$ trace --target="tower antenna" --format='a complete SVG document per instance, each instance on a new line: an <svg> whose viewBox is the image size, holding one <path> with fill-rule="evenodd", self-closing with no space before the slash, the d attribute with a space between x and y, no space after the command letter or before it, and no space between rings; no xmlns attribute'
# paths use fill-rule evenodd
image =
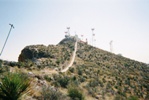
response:
<svg viewBox="0 0 149 100"><path fill-rule="evenodd" d="M67 33L69 37L70 35L70 30L69 32L70 28L71 27L67 27L67 31L68 29Z"/></svg>
<svg viewBox="0 0 149 100"><path fill-rule="evenodd" d="M92 47L94 44L94 35L95 37L94 30L96 29L92 28L91 31L92 29Z"/></svg>
<svg viewBox="0 0 149 100"><path fill-rule="evenodd" d="M113 53L113 40L111 40L109 44L110 44L110 52Z"/></svg>
<svg viewBox="0 0 149 100"><path fill-rule="evenodd" d="M85 35L81 35L81 38L83 42L83 36Z"/></svg>
<svg viewBox="0 0 149 100"><path fill-rule="evenodd" d="M94 43L95 41L94 45L96 48L96 39L94 39Z"/></svg>
<svg viewBox="0 0 149 100"><path fill-rule="evenodd" d="M65 35L67 35L67 32L65 32Z"/></svg>
<svg viewBox="0 0 149 100"><path fill-rule="evenodd" d="M6 44L10 34L12 28L14 28L13 24L8 24L11 26L8 34L4 44L0 54L1 57L1 53L2 54Z"/></svg>

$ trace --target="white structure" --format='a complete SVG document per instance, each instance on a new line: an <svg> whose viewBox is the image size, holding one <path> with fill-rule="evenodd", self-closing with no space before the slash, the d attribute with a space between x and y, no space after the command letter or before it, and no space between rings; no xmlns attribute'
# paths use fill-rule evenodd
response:
<svg viewBox="0 0 149 100"><path fill-rule="evenodd" d="M113 53L113 41L111 40L109 44L110 44L110 52Z"/></svg>
<svg viewBox="0 0 149 100"><path fill-rule="evenodd" d="M92 28L91 31L92 29L92 41L91 45L94 46L94 36L95 38L94 30L96 29Z"/></svg>

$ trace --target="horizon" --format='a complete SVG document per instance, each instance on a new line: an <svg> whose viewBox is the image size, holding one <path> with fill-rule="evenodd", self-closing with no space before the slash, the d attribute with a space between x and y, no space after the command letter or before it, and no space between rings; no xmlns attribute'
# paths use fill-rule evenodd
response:
<svg viewBox="0 0 149 100"><path fill-rule="evenodd" d="M149 41L148 36L149 38L149 27L148 29L149 23L149 1L145 0L81 0L83 1L75 0L70 1L68 0L49 0L51 1L46 0L42 1L43 0L24 0L20 1L16 0L13 1L9 0L2 0L0 3L1 22L0 23L0 51L1 51L6 38L8 34L10 28L9 23L13 24L15 28L12 30L6 45L0 59L11 61L17 61L22 49L29 45L43 44L44 45L57 44L64 38L66 29L68 27L70 27L70 31L71 35L79 34L80 39L83 34L83 40L88 39L89 44L91 44L92 36L92 28L95 28L94 32L95 34L96 44L95 42L96 47L110 52L110 44L109 46L110 41L113 41L113 53L118 54L122 54L124 57L141 62L149 64L149 47L148 45Z"/></svg>

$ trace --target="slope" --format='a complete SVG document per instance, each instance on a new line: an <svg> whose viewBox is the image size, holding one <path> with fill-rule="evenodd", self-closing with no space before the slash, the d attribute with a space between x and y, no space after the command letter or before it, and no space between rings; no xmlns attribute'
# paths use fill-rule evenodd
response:
<svg viewBox="0 0 149 100"><path fill-rule="evenodd" d="M17 71L23 72L29 75L34 80L34 84L36 84L38 88L34 88L36 92L39 91L39 93L34 93L34 95L31 95L32 99L40 100L39 98L43 97L40 92L41 92L44 85L48 86L53 87L62 92L62 94L68 97L68 90L71 84L75 84L78 89L84 95L86 100L127 100L130 96L136 97L140 100L147 100L149 96L149 67L144 63L132 60L128 58L105 51L98 48L93 47L81 41L76 42L75 38L73 37L71 38L66 38L61 41L58 45L51 45L47 46L41 45L34 45L25 47L22 51L19 57L19 62L6 62L2 61L1 69L1 73L9 71L14 72L19 72ZM62 74L61 69L65 69ZM71 100L67 98L62 100ZM40 84L44 82L47 84ZM70 61L72 61L71 63L70 65ZM70 58L73 57L73 61L72 58ZM76 47L77 44L77 49Z"/></svg>

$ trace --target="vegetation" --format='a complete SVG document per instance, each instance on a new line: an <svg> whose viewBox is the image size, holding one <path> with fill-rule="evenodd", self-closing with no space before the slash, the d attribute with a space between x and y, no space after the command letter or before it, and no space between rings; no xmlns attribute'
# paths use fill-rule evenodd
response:
<svg viewBox="0 0 149 100"><path fill-rule="evenodd" d="M68 78L70 77L65 76L64 77L58 78L57 82L61 85L59 86L66 88L68 84L70 79Z"/></svg>
<svg viewBox="0 0 149 100"><path fill-rule="evenodd" d="M5 77L1 79L0 90L0 98L3 100L19 100L17 99L21 98L22 95L27 93L29 90L30 84L30 80L25 74L19 73L8 73L8 74L4 76Z"/></svg>
<svg viewBox="0 0 149 100"><path fill-rule="evenodd" d="M68 96L73 100L84 100L84 96L81 90L76 86L71 84L71 85L68 86Z"/></svg>
<svg viewBox="0 0 149 100"><path fill-rule="evenodd" d="M43 87L42 92L42 99L45 100L65 100L66 97L57 89L53 87Z"/></svg>
<svg viewBox="0 0 149 100"><path fill-rule="evenodd" d="M87 100L93 100L97 99L102 100L117 100L144 100L149 98L148 93L149 95L149 68L147 64L129 59L122 56L119 56L109 52L93 47L82 42L79 42L77 46L77 52L73 66L70 67L69 70L63 73L59 71L66 67L69 63L71 59L74 48L75 41L72 39L63 39L57 46L51 45L47 46L39 45L34 45L25 47L22 51L19 57L19 62L10 62L2 61L0 64L0 77L2 80L7 71L20 72L28 73L30 78L31 77L36 88L34 88L37 93L28 96L33 97L30 99L48 99L52 97L55 99L60 99L65 100L76 99L83 100L85 96ZM63 95L67 97L65 99L58 95ZM49 88L42 89L43 86ZM55 87L52 90L51 87ZM72 83L75 84L76 85L72 85Z"/></svg>
<svg viewBox="0 0 149 100"><path fill-rule="evenodd" d="M131 96L127 99L130 100L139 100L138 97L134 96Z"/></svg>

